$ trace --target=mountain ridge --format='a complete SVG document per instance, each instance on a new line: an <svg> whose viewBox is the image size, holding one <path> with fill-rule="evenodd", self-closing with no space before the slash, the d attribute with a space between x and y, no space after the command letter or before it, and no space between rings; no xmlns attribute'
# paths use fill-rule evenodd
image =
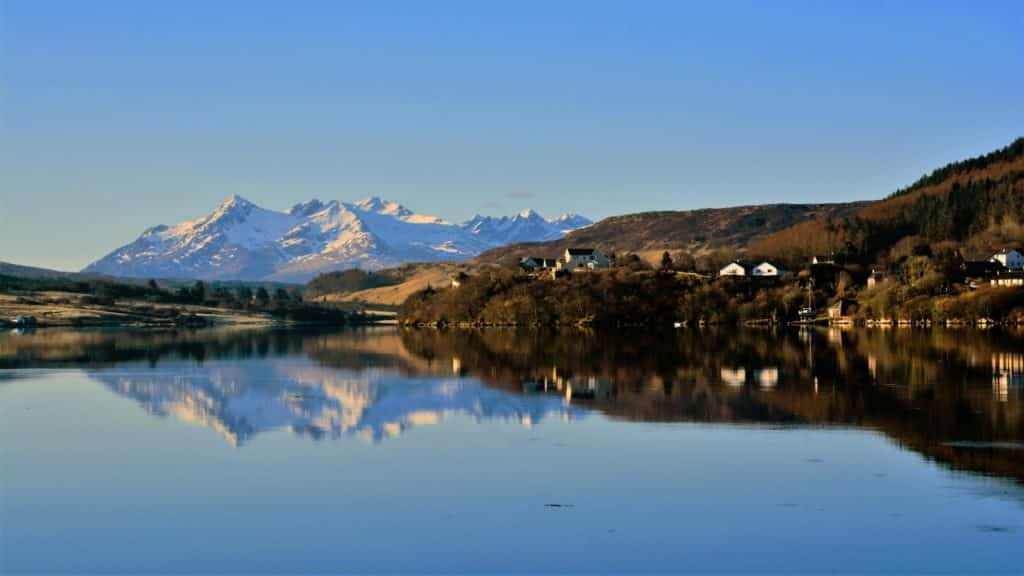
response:
<svg viewBox="0 0 1024 576"><path fill-rule="evenodd" d="M374 196L350 203L314 198L282 211L265 209L239 195L231 194L209 215L171 225L159 225L146 229L137 239L113 251L84 268L83 272L125 277L189 278L209 280L245 280L304 281L322 272L349 268L380 269L412 262L463 261L499 245L526 240L549 241L591 221L572 213L548 220L531 209L511 217L478 216L460 224L417 213L400 204Z"/></svg>

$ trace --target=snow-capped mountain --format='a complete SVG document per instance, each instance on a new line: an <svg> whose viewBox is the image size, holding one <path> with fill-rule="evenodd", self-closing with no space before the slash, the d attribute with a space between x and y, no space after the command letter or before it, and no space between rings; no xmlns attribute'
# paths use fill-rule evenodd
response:
<svg viewBox="0 0 1024 576"><path fill-rule="evenodd" d="M402 205L375 197L352 203L312 199L283 212L264 209L237 195L232 195L208 216L170 226L162 225L146 230L139 238L86 267L83 271L130 277L305 281L321 272L355 267L377 269L405 263L468 259L487 249L515 242L552 240L591 222L585 218L569 214L549 221L530 209L512 217L477 217L458 225L436 217L417 214Z"/></svg>

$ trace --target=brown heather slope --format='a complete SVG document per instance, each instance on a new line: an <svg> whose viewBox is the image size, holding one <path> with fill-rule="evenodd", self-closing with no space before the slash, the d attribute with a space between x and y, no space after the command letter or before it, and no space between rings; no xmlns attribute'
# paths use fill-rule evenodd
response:
<svg viewBox="0 0 1024 576"><path fill-rule="evenodd" d="M561 239L547 242L514 244L486 251L471 262L478 264L515 264L522 256L531 255L554 257L570 246L595 247L607 252L642 252L672 250L687 250L696 254L711 249L722 248L743 249L752 241L802 222L840 218L852 215L864 206L863 202L840 204L774 204L679 211L647 212L610 217L585 228L572 232Z"/></svg>
<svg viewBox="0 0 1024 576"><path fill-rule="evenodd" d="M315 295L313 299L320 302L351 303L372 307L384 307L399 306L412 294L428 287L439 288L449 286L452 277L460 272L472 272L480 267L456 263L438 262L440 263L426 263L406 264L396 268L384 270L378 273L396 280L394 284L352 291Z"/></svg>
<svg viewBox="0 0 1024 576"><path fill-rule="evenodd" d="M1024 243L1020 230L1024 221L1024 138L1019 138L1008 146L985 155L947 165L921 178L910 186L882 200L865 203L853 214L838 220L812 219L756 239L749 247L751 254L787 259L802 259L812 254L844 249L850 245L871 260L883 256L901 241L932 243L954 242L967 257L979 257L1004 246Z"/></svg>

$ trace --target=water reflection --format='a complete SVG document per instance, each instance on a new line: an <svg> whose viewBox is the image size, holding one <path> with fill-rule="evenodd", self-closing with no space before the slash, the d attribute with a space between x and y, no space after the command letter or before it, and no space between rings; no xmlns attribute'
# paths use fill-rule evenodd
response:
<svg viewBox="0 0 1024 576"><path fill-rule="evenodd" d="M1018 353L993 353L991 358L993 375L992 376L993 394L998 402L1008 402L1011 398L1011 392L1014 396L1014 400L1018 400L1021 390L1024 386L1024 354Z"/></svg>
<svg viewBox="0 0 1024 576"><path fill-rule="evenodd" d="M453 413L513 420L529 425L546 418L576 418L593 409L618 419L858 426L881 430L897 443L950 466L1024 480L1024 434L1021 392L1024 387L1024 340L1020 332L959 330L809 330L789 331L725 330L679 331L661 334L492 330L473 331L385 330L330 332L272 332L204 331L179 333L38 331L32 334L0 335L0 368L80 366L112 390L136 400L149 411L216 428L232 444L243 444L263 430L285 428L312 438L356 436L380 441L413 426L436 422Z"/></svg>
<svg viewBox="0 0 1024 576"><path fill-rule="evenodd" d="M554 399L518 397L487 388L474 381L430 378L402 378L377 369L360 370L332 369L300 362L256 362L242 363L213 362L201 367L174 365L160 370L128 371L118 369L90 371L90 375L119 394L135 399L150 413L171 416L181 421L200 424L217 430L231 445L239 446L263 431L283 429L315 439L353 436L374 442L398 436L409 427L435 424L454 414L469 415L477 419L513 421L529 426L551 416L566 419L581 415Z"/></svg>

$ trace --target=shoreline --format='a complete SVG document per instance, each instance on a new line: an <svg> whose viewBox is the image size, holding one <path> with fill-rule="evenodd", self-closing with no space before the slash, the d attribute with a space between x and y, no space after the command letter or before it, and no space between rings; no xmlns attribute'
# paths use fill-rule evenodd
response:
<svg viewBox="0 0 1024 576"><path fill-rule="evenodd" d="M380 311L361 311L324 308L325 317L321 319L295 319L263 310L237 309L191 304L155 303L142 300L119 300L107 305L88 302L65 293L40 293L29 295L0 294L0 329L51 328L135 328L178 329L218 327L270 328L313 326L375 325L392 320L390 316Z"/></svg>

